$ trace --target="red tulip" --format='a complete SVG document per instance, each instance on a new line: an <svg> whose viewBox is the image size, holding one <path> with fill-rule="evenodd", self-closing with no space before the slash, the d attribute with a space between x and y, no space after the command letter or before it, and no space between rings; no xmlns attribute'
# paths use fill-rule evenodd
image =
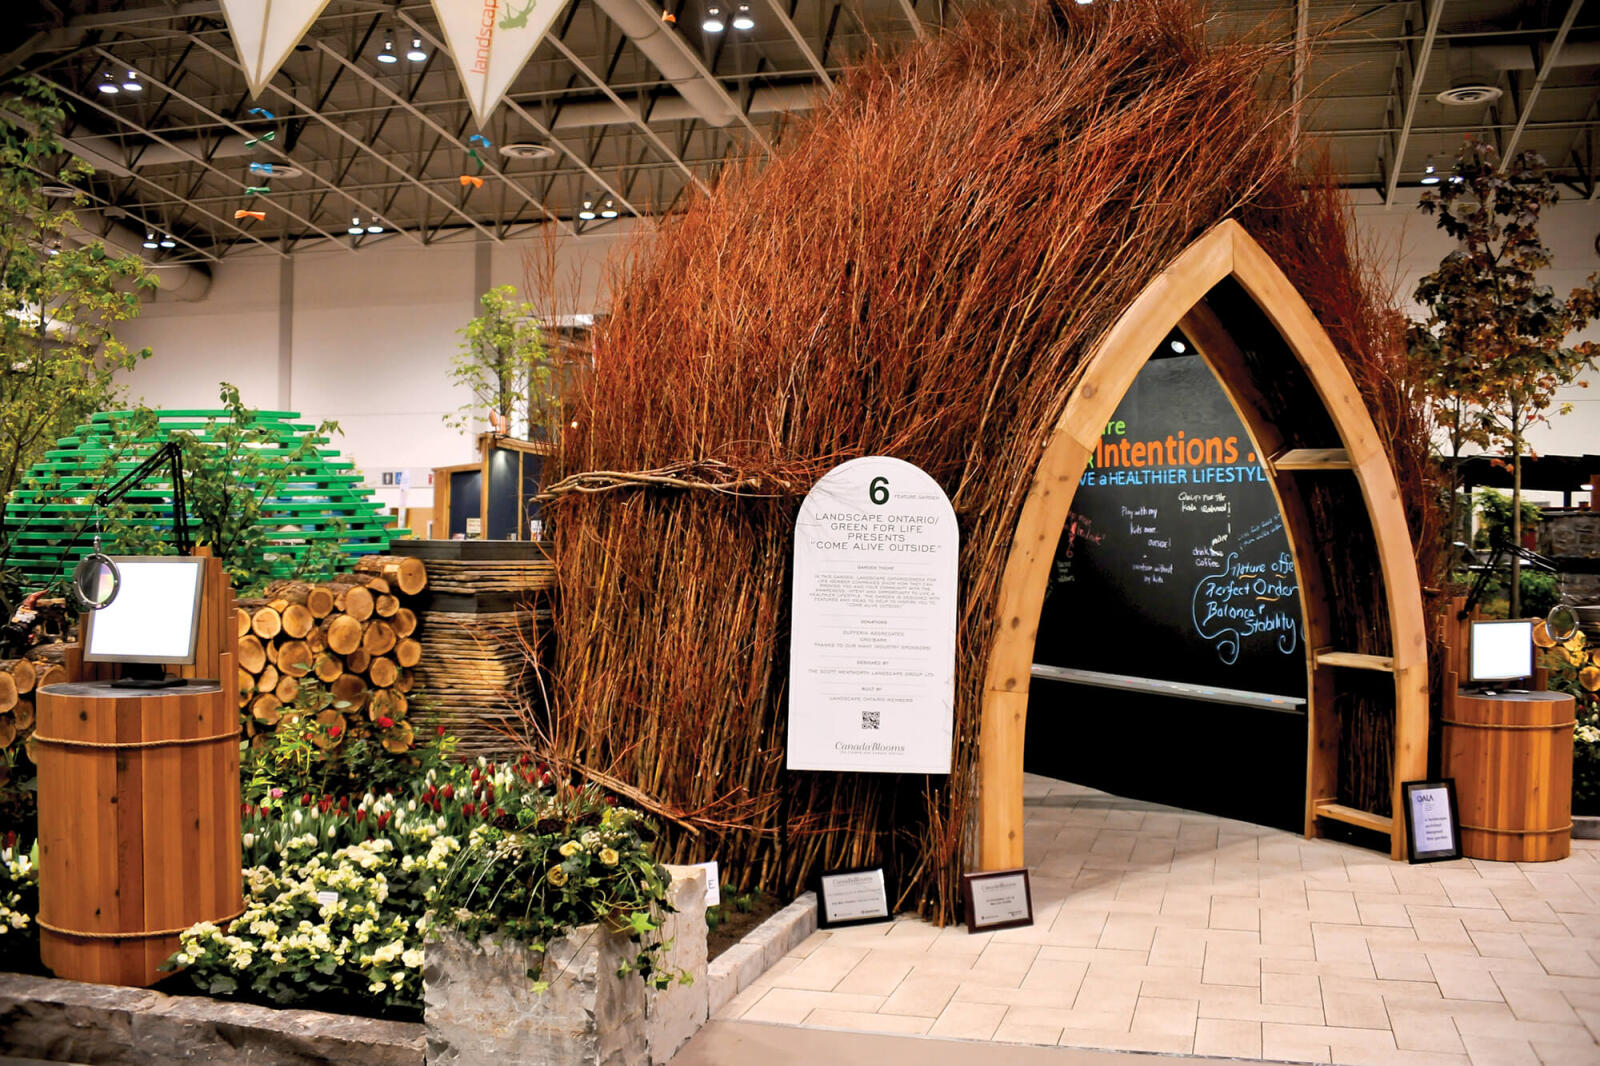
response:
<svg viewBox="0 0 1600 1066"><path fill-rule="evenodd" d="M377 720L377 725L383 729L389 729L393 727L394 723L393 719L387 716L380 716Z"/></svg>
<svg viewBox="0 0 1600 1066"><path fill-rule="evenodd" d="M471 817L474 813L476 808L474 804L470 802L462 804L462 814L467 817Z"/></svg>

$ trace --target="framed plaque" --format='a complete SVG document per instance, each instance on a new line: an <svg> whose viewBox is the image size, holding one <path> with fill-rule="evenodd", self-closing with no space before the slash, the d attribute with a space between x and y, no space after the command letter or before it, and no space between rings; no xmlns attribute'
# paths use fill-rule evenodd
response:
<svg viewBox="0 0 1600 1066"><path fill-rule="evenodd" d="M1402 783L1408 859L1412 864L1461 858L1461 844L1454 779L1444 779L1437 781L1415 781Z"/></svg>
<svg viewBox="0 0 1600 1066"><path fill-rule="evenodd" d="M964 874L963 879L964 912L970 933L1033 925L1033 912L1028 871L1021 869Z"/></svg>
<svg viewBox="0 0 1600 1066"><path fill-rule="evenodd" d="M826 928L885 921L891 918L883 869L879 867L836 871L820 875L817 888L819 927Z"/></svg>

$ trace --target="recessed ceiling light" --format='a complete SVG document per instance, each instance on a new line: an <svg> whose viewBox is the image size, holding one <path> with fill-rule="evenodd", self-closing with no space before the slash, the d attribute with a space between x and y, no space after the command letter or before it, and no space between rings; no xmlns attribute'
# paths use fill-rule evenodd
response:
<svg viewBox="0 0 1600 1066"><path fill-rule="evenodd" d="M1184 354L1187 350L1185 343L1180 340L1175 339L1170 342L1170 347L1173 352L1177 354Z"/></svg>

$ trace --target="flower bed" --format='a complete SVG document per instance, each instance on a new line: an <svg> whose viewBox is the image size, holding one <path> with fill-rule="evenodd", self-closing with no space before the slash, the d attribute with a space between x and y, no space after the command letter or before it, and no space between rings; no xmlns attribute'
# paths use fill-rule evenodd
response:
<svg viewBox="0 0 1600 1066"><path fill-rule="evenodd" d="M172 964L194 988L211 995L244 994L278 1004L340 1005L388 1016L413 1016L421 1009L423 946L432 922L459 927L469 939L489 932L542 950L547 941L587 922L603 921L628 933L638 947L620 969L638 972L657 987L673 979L655 966L660 945L651 943L666 897L667 875L650 854L651 826L636 813L613 805L597 790L554 781L548 771L526 758L514 764L452 763L431 767L404 792L355 799L271 790L263 802L246 804L243 837L247 895L245 913L223 927L206 922L187 930Z"/></svg>

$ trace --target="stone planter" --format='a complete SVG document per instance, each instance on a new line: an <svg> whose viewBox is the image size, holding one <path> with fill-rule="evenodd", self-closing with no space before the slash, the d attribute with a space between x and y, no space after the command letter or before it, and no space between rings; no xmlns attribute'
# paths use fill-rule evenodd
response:
<svg viewBox="0 0 1600 1066"><path fill-rule="evenodd" d="M473 943L447 929L426 945L425 982L426 1062L431 1066L627 1066L663 1063L706 1020L704 871L692 868L674 868L670 899L678 909L662 932L673 944L664 963L691 971L697 982L649 994L638 975L617 976L618 966L638 951L628 937L595 925L584 926L549 944L546 953L534 952L517 943L485 937ZM543 993L533 991L531 973L550 983Z"/></svg>

